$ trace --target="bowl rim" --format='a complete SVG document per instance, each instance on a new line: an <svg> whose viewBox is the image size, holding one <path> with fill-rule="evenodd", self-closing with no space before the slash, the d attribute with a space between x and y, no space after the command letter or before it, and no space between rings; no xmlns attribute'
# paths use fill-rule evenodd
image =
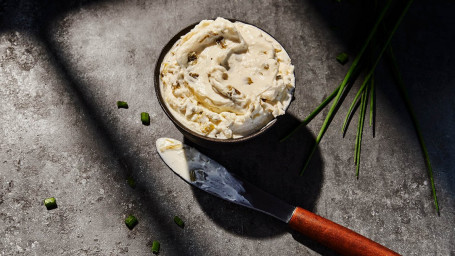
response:
<svg viewBox="0 0 455 256"><path fill-rule="evenodd" d="M161 93L160 82L160 73L161 64L163 60L166 55L170 50L175 43L184 35L191 31L195 26L199 24L202 20L198 21L200 22L193 23L182 29L176 34L164 45L156 62L154 73L154 79L155 93L159 103L161 107L170 120L179 128L185 137L185 132L197 138L202 140L207 141L218 143L227 143L227 144L247 141L253 138L257 137L262 134L266 131L276 123L279 116L275 117L265 125L259 129L248 135L244 137L223 139L210 137L200 134L191 130L174 117L168 108L163 98ZM234 22L239 22L256 27L270 36L277 42L281 45L281 43L277 40L269 33L263 29L257 26L241 20L229 18L224 19ZM287 107L283 110L286 112L293 100L292 98ZM293 99L295 91L295 88L294 88L291 93ZM293 73L295 80L295 70ZM216 18L212 19L210 20L215 20Z"/></svg>

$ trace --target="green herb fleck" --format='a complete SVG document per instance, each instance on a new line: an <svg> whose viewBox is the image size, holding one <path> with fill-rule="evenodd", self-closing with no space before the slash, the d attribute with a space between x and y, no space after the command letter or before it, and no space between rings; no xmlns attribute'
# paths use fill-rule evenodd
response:
<svg viewBox="0 0 455 256"><path fill-rule="evenodd" d="M347 62L349 58L348 54L343 52L344 53L339 54L336 58L336 59L340 64L344 65L346 62L347 64Z"/></svg>
<svg viewBox="0 0 455 256"><path fill-rule="evenodd" d="M125 223L127 227L131 230L138 224L138 221L136 217L132 215L128 216L125 220Z"/></svg>
<svg viewBox="0 0 455 256"><path fill-rule="evenodd" d="M128 103L124 101L117 101L117 105L119 109L120 108L128 109Z"/></svg>
<svg viewBox="0 0 455 256"><path fill-rule="evenodd" d="M136 187L136 183L134 179L132 177L128 177L127 180L128 185L132 188L135 188Z"/></svg>
<svg viewBox="0 0 455 256"><path fill-rule="evenodd" d="M46 206L47 210L51 210L57 208L56 199L53 197L49 198L48 198L44 200L44 205Z"/></svg>
<svg viewBox="0 0 455 256"><path fill-rule="evenodd" d="M174 217L174 221L180 228L184 228L184 224L185 225L183 221L180 217L176 216Z"/></svg>
<svg viewBox="0 0 455 256"><path fill-rule="evenodd" d="M188 62L191 62L197 60L197 56L196 52L191 52L189 53L188 54Z"/></svg>
<svg viewBox="0 0 455 256"><path fill-rule="evenodd" d="M190 173L190 180L191 182L195 182L196 180L196 175L195 170L190 170L189 175Z"/></svg>
<svg viewBox="0 0 455 256"><path fill-rule="evenodd" d="M160 243L157 241L153 241L152 248L152 253L154 254L158 254L160 249Z"/></svg>
<svg viewBox="0 0 455 256"><path fill-rule="evenodd" d="M150 117L148 113L146 112L142 112L141 114L141 118L142 124L147 125L147 126L150 125Z"/></svg>

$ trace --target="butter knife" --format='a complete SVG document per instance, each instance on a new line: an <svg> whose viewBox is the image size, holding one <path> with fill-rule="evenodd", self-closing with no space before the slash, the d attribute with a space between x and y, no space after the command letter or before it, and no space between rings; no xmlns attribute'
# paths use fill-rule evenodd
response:
<svg viewBox="0 0 455 256"><path fill-rule="evenodd" d="M395 252L349 229L306 210L302 208L293 206L265 192L248 182L243 180L231 173L224 167L212 159L204 155L194 148L184 144L177 140L169 138L161 138L156 141L157 151L162 159L177 175L190 184L211 194L226 200L264 213L274 217L286 223L292 228L312 239L343 255L400 255Z"/></svg>

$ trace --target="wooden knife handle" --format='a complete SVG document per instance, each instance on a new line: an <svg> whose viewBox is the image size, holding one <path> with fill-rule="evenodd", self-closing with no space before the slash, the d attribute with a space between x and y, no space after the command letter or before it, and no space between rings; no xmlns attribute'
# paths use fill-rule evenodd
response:
<svg viewBox="0 0 455 256"><path fill-rule="evenodd" d="M308 237L343 255L400 255L395 252L361 235L351 230L313 213L299 207L297 207L289 222L290 227L298 231Z"/></svg>

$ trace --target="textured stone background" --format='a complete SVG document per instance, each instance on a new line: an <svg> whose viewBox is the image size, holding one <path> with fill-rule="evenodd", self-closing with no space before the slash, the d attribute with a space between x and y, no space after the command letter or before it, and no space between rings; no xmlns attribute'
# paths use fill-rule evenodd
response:
<svg viewBox="0 0 455 256"><path fill-rule="evenodd" d="M337 63L334 58L342 51L355 55L363 39L363 31L371 25L371 18L361 1L231 1L63 1L4 1L0 3L0 255L149 255L152 241L160 240L163 255L334 255L334 253L292 231L283 223L257 212L234 205L193 189L173 174L160 159L154 147L155 139L165 136L184 139L158 105L153 88L153 72L161 48L181 29L200 20L219 16L240 19L264 29L284 45L295 64L297 83L295 97L288 114L280 120L269 133L241 147L231 147L223 150L201 149L258 186L293 204L297 204L356 231L404 255L455 255L455 220L454 129L455 61L453 1L415 1L392 43L426 140L433 166L442 216L436 216L423 158L411 122L386 66L380 65L377 74L377 110L375 139L367 126L364 133L360 179L356 181L353 162L356 116L344 139L339 131L354 90L347 97L323 140L309 169L303 177L298 176L303 160L323 121L326 110L290 141L279 145L278 139L288 132L340 83L349 66ZM122 222L129 213L138 216L139 224L130 232ZM42 204L42 199L56 196L58 208L48 212ZM139 122L142 110L151 113L151 126L144 126ZM183 231L173 223L173 215L179 215L187 223ZM130 109L116 109L116 100L128 101ZM137 186L134 190L124 182L129 175L135 178Z"/></svg>

